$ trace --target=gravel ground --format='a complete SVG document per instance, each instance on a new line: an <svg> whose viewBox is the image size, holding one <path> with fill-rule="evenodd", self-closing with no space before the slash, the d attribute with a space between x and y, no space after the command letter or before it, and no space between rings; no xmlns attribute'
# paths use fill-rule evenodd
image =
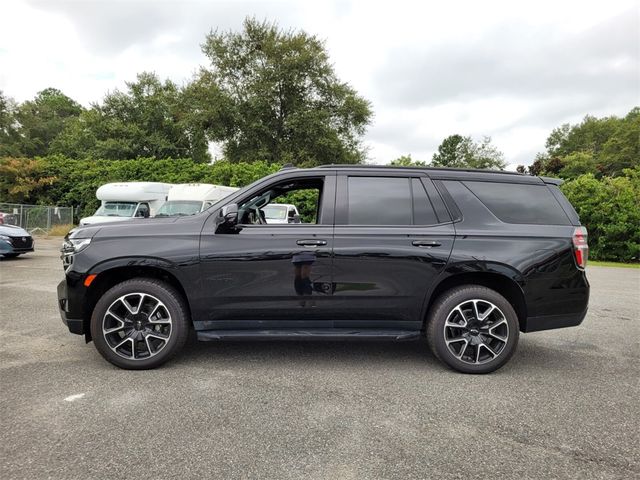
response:
<svg viewBox="0 0 640 480"><path fill-rule="evenodd" d="M160 370L140 372L118 370L102 359L92 345L65 330L57 312L54 289L63 274L57 251L61 240L38 240L36 252L13 260L0 261L0 434L0 475L3 479L24 478L278 478L362 479L367 478L626 478L640 477L640 270L593 267L587 272L593 289L589 315L580 327L522 335L518 350L509 364L490 376L471 376L454 373L437 362L423 343L276 342L190 343L184 353Z"/></svg>

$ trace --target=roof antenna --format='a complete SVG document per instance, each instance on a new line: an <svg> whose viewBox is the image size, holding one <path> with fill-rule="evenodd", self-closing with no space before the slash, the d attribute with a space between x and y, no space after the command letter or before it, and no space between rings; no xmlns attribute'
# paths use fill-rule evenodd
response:
<svg viewBox="0 0 640 480"><path fill-rule="evenodd" d="M291 169L293 168L297 168L291 163L287 163L282 166L281 170Z"/></svg>

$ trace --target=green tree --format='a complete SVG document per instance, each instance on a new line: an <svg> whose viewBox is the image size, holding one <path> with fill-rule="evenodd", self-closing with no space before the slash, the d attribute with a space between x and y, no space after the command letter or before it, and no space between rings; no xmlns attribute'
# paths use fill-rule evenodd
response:
<svg viewBox="0 0 640 480"><path fill-rule="evenodd" d="M56 176L46 174L46 160L40 159L33 159L5 157L0 160L0 198L6 201L20 203L38 203L47 187L53 184L58 180Z"/></svg>
<svg viewBox="0 0 640 480"><path fill-rule="evenodd" d="M195 124L206 125L209 138L222 143L225 157L233 162L261 160L307 166L331 163L360 163L364 158L365 153L360 139L372 116L369 102L358 95L353 88L338 79L331 64L323 42L316 37L301 31L297 32L280 30L277 25L249 18L244 21L242 32L210 32L202 47L211 64L210 69L202 69L189 89L188 97L196 99L200 109L193 114Z"/></svg>
<svg viewBox="0 0 640 480"><path fill-rule="evenodd" d="M426 167L428 162L423 161L413 160L410 155L405 155L401 156L396 159L391 161L390 165L394 166L415 167Z"/></svg>
<svg viewBox="0 0 640 480"><path fill-rule="evenodd" d="M544 174L548 159L544 154L538 153L535 158L532 164L527 168L527 172L531 175L535 176L539 176Z"/></svg>
<svg viewBox="0 0 640 480"><path fill-rule="evenodd" d="M438 147L438 151L432 156L432 165L442 167L452 167L452 168L465 166L464 149L465 138L458 134L447 136ZM470 138L466 136L467 142L468 143L472 142Z"/></svg>
<svg viewBox="0 0 640 480"><path fill-rule="evenodd" d="M620 176L597 178L590 173L578 177L563 184L561 188L580 216L581 223L587 227L589 238L590 256L595 259L621 261L637 261L640 257L640 202L640 166L633 169L625 169Z"/></svg>
<svg viewBox="0 0 640 480"><path fill-rule="evenodd" d="M0 157L5 156L18 156L20 153L19 143L20 139L17 129L17 125L15 117L16 104L14 100L8 97L0 90Z"/></svg>
<svg viewBox="0 0 640 480"><path fill-rule="evenodd" d="M560 127L553 130L546 142L547 154L551 157L563 157L569 154L577 151L590 152L596 156L602 151L604 145L618 127L619 119L613 116L600 119L587 115L581 123L573 126L565 124Z"/></svg>
<svg viewBox="0 0 640 480"><path fill-rule="evenodd" d="M65 128L67 124L80 115L83 110L82 106L56 88L47 88L37 94L34 99L20 104L15 111L15 120L18 125L17 132L19 136L19 149L21 154L28 157L41 156L47 155L53 141Z"/></svg>
<svg viewBox="0 0 640 480"><path fill-rule="evenodd" d="M640 165L640 107L635 107L623 118L613 116L598 118L587 115L581 123L575 125L565 124L553 130L546 141L546 152L538 154L529 170L532 175L539 175L543 173L571 178L590 172L597 177L622 175L623 170Z"/></svg>
<svg viewBox="0 0 640 480"><path fill-rule="evenodd" d="M581 151L567 154L561 161L561 169L557 172L560 177L565 178L576 178L581 175L589 173L595 175L598 173L598 166L594 157L590 152L579 152ZM548 167L551 169L555 168L553 164L549 163Z"/></svg>
<svg viewBox="0 0 640 480"><path fill-rule="evenodd" d="M128 159L141 157L170 158L191 158L197 162L206 162L210 160L208 145L203 129L192 123L186 111L181 91L176 84L168 80L163 82L153 73L144 72L138 75L136 82L128 82L126 91L122 92L117 90L106 95L102 103L94 106L72 122L55 140L51 151L79 158Z"/></svg>
<svg viewBox="0 0 640 480"><path fill-rule="evenodd" d="M640 107L635 107L618 123L617 127L612 134L603 145L601 154L602 160L602 170L604 174L615 175L628 168L634 168L640 164Z"/></svg>
<svg viewBox="0 0 640 480"><path fill-rule="evenodd" d="M433 155L431 165L439 167L462 168L491 169L496 169L503 170L506 166L503 153L491 144L491 138L485 135L480 142L474 142L470 136L465 137L456 134L445 138L438 148L438 152Z"/></svg>

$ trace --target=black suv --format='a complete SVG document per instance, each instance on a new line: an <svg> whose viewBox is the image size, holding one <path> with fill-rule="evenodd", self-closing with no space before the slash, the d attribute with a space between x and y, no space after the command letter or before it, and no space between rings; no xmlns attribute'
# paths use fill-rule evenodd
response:
<svg viewBox="0 0 640 480"><path fill-rule="evenodd" d="M126 369L154 368L181 350L193 325L199 340L254 339L426 339L433 353L450 367L467 373L487 373L504 365L516 349L519 333L579 325L585 316L590 292L584 269L587 259L586 230L581 226L577 214L558 188L559 180L502 172L444 169L347 166L329 166L310 169L285 168L234 193L203 212L189 217L146 219L76 228L65 239L62 254L66 277L58 287L59 308L64 322L72 333L83 334L109 362ZM268 224L262 208L273 202L295 204L300 212L300 222Z"/></svg>

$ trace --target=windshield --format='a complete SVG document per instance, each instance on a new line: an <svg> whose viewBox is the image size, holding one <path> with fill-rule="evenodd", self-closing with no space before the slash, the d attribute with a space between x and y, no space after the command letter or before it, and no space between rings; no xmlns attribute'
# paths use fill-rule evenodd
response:
<svg viewBox="0 0 640 480"><path fill-rule="evenodd" d="M268 205L262 208L262 210L265 214L265 218L270 219L287 219L287 206L280 206Z"/></svg>
<svg viewBox="0 0 640 480"><path fill-rule="evenodd" d="M128 217L132 217L136 208L138 204L135 202L105 202L102 206L98 208L94 215L97 216L105 216Z"/></svg>
<svg viewBox="0 0 640 480"><path fill-rule="evenodd" d="M175 201L171 200L164 203L157 213L155 217L168 216L180 216L193 215L200 212L202 207L203 203L199 201Z"/></svg>

